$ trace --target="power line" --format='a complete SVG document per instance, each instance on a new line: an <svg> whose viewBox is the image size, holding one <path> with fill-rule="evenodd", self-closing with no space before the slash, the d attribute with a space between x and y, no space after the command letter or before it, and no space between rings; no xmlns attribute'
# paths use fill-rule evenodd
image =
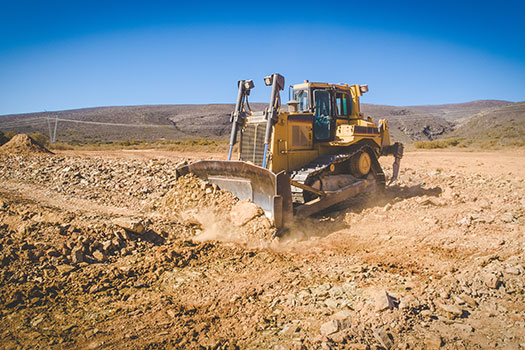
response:
<svg viewBox="0 0 525 350"><path fill-rule="evenodd" d="M41 117L7 122L6 124L0 124L0 128L4 129L15 128L22 128L45 124L47 123L49 134L49 139L52 144L56 143L57 130L59 121L83 124L98 125L110 126L127 127L154 128L161 128L172 127L172 125L141 124L108 123L104 122L85 121L70 119L63 118L59 118L55 114L55 124L53 130L51 124L50 117ZM39 122L36 120L41 120Z"/></svg>
<svg viewBox="0 0 525 350"><path fill-rule="evenodd" d="M0 125L0 128L4 129L7 128L20 128L32 126L45 124L47 123L46 121L42 121L42 122L31 123L22 125L11 125L3 126L5 125Z"/></svg>
<svg viewBox="0 0 525 350"><path fill-rule="evenodd" d="M161 128L170 127L173 125L167 124L160 125L158 124L135 124L113 123L100 122L88 121L84 121L71 119L61 118L56 117L54 122L59 121L77 123L83 124L102 125L112 126L133 127L140 127ZM42 119L46 119L40 123L47 123L50 118L48 117L41 117L39 118L34 118L25 120L15 121L11 121L4 123L6 124L0 122L0 127L21 127L31 125L35 123L24 124L28 122L28 121Z"/></svg>
<svg viewBox="0 0 525 350"><path fill-rule="evenodd" d="M58 123L58 116L55 116L55 125L53 137L51 140L51 143L54 144L56 140L57 127Z"/></svg>
<svg viewBox="0 0 525 350"><path fill-rule="evenodd" d="M4 122L0 121L0 125L4 126L18 125L36 120L40 120L49 119L46 117L41 117L39 118L35 118L20 120L13 120Z"/></svg>
<svg viewBox="0 0 525 350"><path fill-rule="evenodd" d="M130 124L112 123L100 122L86 121L74 120L72 119L58 118L59 121L63 121L70 122L87 124L102 125L114 126L135 127L149 127L158 128L171 127L172 125L167 124L163 125L153 124Z"/></svg>

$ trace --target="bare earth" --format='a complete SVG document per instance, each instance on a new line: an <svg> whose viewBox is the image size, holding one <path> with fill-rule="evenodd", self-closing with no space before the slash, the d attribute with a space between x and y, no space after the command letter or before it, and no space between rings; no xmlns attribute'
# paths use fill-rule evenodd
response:
<svg viewBox="0 0 525 350"><path fill-rule="evenodd" d="M225 192L191 178L176 182L174 170L179 161L212 158L224 159L224 154L183 154L148 150L104 152L59 151L56 155L0 155L0 348L160 349L165 348L234 349L525 349L525 215L525 151L485 152L436 151L408 152L403 160L400 181L382 195L352 199L346 206L296 224L280 238L272 239L272 230L262 215L249 219L242 227L229 216L237 203ZM392 159L381 160L388 174Z"/></svg>

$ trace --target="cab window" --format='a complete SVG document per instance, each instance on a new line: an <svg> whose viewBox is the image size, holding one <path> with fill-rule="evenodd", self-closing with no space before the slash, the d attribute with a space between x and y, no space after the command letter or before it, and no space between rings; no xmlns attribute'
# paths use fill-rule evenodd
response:
<svg viewBox="0 0 525 350"><path fill-rule="evenodd" d="M299 112L304 112L309 110L308 95L308 90L295 90L294 93L294 100L298 101L299 102L298 109Z"/></svg>
<svg viewBox="0 0 525 350"><path fill-rule="evenodd" d="M314 94L315 102L315 114L317 117L322 116L330 116L330 95L328 91L324 90L315 90Z"/></svg>
<svg viewBox="0 0 525 350"><path fill-rule="evenodd" d="M314 137L317 141L325 141L331 138L331 134L333 121L336 119L331 117L331 113L330 92L326 90L317 89L313 91L315 107L315 113L313 129Z"/></svg>
<svg viewBox="0 0 525 350"><path fill-rule="evenodd" d="M351 99L350 99L348 94L346 93L336 93L336 101L337 115L340 116L346 117L350 115L351 113Z"/></svg>

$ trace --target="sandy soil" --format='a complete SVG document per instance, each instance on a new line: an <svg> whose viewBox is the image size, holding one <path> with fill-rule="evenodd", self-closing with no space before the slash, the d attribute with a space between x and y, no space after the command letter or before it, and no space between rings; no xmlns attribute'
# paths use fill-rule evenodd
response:
<svg viewBox="0 0 525 350"><path fill-rule="evenodd" d="M259 218L240 225L229 214L236 206L222 191L195 181L178 188L172 170L181 160L225 157L212 154L174 154L161 150L102 152L59 151L55 156L5 155L0 157L0 348L155 349L159 348L262 349L525 349L524 248L525 152L455 152L435 151L408 152L403 160L400 181L380 195L357 198L325 214L297 223L277 240L258 233L272 230ZM381 161L388 174L391 168L391 158Z"/></svg>

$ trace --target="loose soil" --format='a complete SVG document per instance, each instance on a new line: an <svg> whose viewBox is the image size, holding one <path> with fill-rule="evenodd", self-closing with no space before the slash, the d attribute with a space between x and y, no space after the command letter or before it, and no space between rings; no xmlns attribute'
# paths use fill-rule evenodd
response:
<svg viewBox="0 0 525 350"><path fill-rule="evenodd" d="M182 162L198 158L193 155L151 151L82 153L61 151L56 155L43 155L33 152L0 154L0 348L158 349L162 348L259 349L525 349L524 257L525 152L408 152L402 162L400 180L381 195L356 198L324 214L296 223L278 239L264 215L256 211L240 224L233 214L240 204L231 194L190 176L176 180L174 169ZM381 160L388 176L392 159Z"/></svg>

